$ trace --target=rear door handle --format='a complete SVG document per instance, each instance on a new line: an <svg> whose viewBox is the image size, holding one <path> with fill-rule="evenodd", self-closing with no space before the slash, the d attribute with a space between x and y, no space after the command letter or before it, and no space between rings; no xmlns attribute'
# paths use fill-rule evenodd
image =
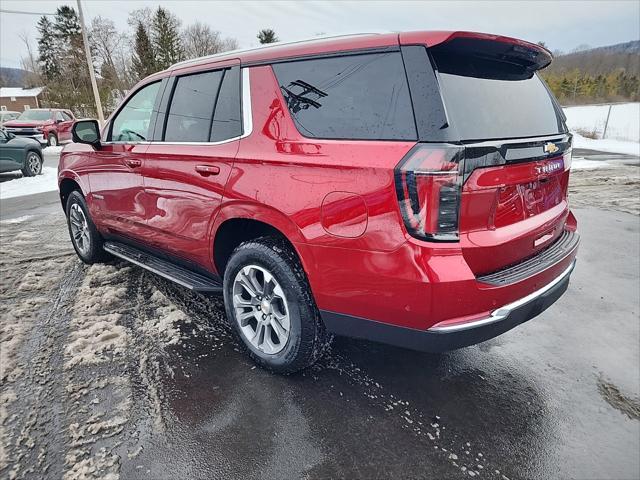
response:
<svg viewBox="0 0 640 480"><path fill-rule="evenodd" d="M141 166L142 165L142 161L138 159L125 159L125 161L124 161L126 165L132 168L136 168Z"/></svg>
<svg viewBox="0 0 640 480"><path fill-rule="evenodd" d="M211 165L198 165L194 167L196 171L197 172L202 176L206 177L212 175L218 175L221 169L217 166Z"/></svg>

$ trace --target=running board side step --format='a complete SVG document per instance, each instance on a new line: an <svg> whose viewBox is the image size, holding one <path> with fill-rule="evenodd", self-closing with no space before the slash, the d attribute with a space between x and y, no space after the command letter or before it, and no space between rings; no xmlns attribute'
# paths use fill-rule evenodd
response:
<svg viewBox="0 0 640 480"><path fill-rule="evenodd" d="M222 292L222 284L215 280L175 264L175 263L153 255L142 250L117 242L109 241L104 243L103 249L113 255L141 267L191 290L205 293L218 293Z"/></svg>

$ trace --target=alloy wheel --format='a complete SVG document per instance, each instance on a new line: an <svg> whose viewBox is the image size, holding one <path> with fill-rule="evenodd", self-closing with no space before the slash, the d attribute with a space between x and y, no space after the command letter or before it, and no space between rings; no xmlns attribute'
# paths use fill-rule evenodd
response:
<svg viewBox="0 0 640 480"><path fill-rule="evenodd" d="M82 209L79 204L75 203L71 205L69 219L73 242L82 255L87 255L90 249L90 234L87 219Z"/></svg>
<svg viewBox="0 0 640 480"><path fill-rule="evenodd" d="M35 152L30 152L27 158L27 166L29 170L33 175L37 175L41 173L42 168L42 164L39 156Z"/></svg>
<svg viewBox="0 0 640 480"><path fill-rule="evenodd" d="M233 306L236 320L244 337L253 347L262 352L270 355L277 354L286 346L290 333L290 321L288 304L284 291L273 275L266 269L260 266L252 264L244 267L237 273L233 285Z"/></svg>

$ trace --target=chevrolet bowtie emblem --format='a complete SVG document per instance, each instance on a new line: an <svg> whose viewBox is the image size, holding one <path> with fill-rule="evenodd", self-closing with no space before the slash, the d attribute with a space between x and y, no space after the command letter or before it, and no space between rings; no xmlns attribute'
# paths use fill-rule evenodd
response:
<svg viewBox="0 0 640 480"><path fill-rule="evenodd" d="M550 154L557 152L559 149L559 148L555 143L549 142L544 145L544 152Z"/></svg>

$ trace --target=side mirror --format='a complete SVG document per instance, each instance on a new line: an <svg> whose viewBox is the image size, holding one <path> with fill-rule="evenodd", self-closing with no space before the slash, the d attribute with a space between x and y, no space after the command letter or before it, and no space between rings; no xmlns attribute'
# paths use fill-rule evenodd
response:
<svg viewBox="0 0 640 480"><path fill-rule="evenodd" d="M98 122L95 120L80 120L75 122L72 128L72 141L76 143L81 143L88 144L96 148L100 148L100 131Z"/></svg>
<svg viewBox="0 0 640 480"><path fill-rule="evenodd" d="M60 119L56 119L55 122L57 124L61 123L63 121Z"/></svg>

